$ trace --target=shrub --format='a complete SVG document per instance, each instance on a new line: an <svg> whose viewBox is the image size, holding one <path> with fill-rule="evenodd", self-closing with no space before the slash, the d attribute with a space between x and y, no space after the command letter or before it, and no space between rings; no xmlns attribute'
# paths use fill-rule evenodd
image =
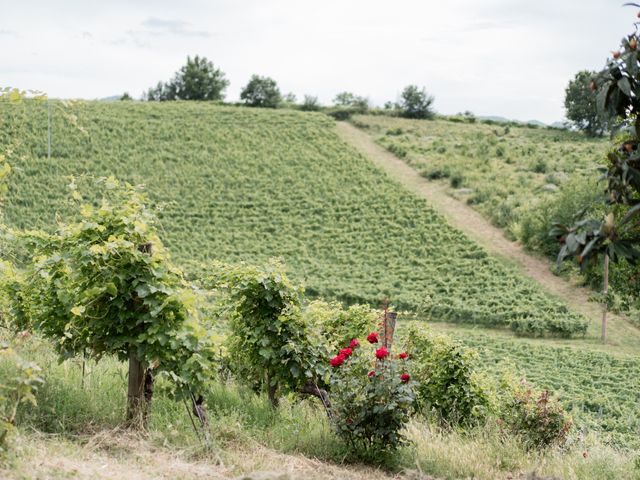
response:
<svg viewBox="0 0 640 480"><path fill-rule="evenodd" d="M363 114L367 112L369 108L369 100L365 97L359 96L354 94L350 92L340 92L334 99L334 105L337 107L345 107L353 109L355 112Z"/></svg>
<svg viewBox="0 0 640 480"><path fill-rule="evenodd" d="M403 91L401 95L401 100L399 106L402 117L417 119L432 119L435 115L432 106L434 101L434 97L428 94L424 88L420 88L414 85L408 85Z"/></svg>
<svg viewBox="0 0 640 480"><path fill-rule="evenodd" d="M234 305L229 319L230 335L227 343L229 365L239 380L255 387L265 387L273 406L277 406L279 396L284 393L301 390L309 382L323 382L327 369L323 362L328 356L320 332L308 326L300 308L303 289L292 284L286 275L283 267L278 261L272 261L262 268L239 265L216 265L214 278L220 282L225 282Z"/></svg>
<svg viewBox="0 0 640 480"><path fill-rule="evenodd" d="M408 360L404 359L390 359L385 353L384 347L375 350L369 342L361 342L361 346L350 349L352 353L342 351L331 360L333 371L331 377L331 393L333 412L332 422L335 430L347 443L353 451L377 452L394 450L407 442L401 432L408 422L414 400L413 387L408 371Z"/></svg>
<svg viewBox="0 0 640 480"><path fill-rule="evenodd" d="M345 121L350 119L354 115L360 113L357 109L350 107L337 107L329 109L325 113L338 121Z"/></svg>
<svg viewBox="0 0 640 480"><path fill-rule="evenodd" d="M300 106L300 110L305 111L318 111L322 108L316 96L305 95L302 103Z"/></svg>
<svg viewBox="0 0 640 480"><path fill-rule="evenodd" d="M387 150L399 158L406 158L408 152L406 148L396 143L391 143L387 146Z"/></svg>
<svg viewBox="0 0 640 480"><path fill-rule="evenodd" d="M38 388L43 382L40 376L40 369L35 363L24 361L7 343L0 343L0 369L4 370L6 365L10 372L2 372L2 380L0 384L0 453L6 450L8 437L13 428L18 409L22 404L29 403L35 406L36 402L35 394Z"/></svg>
<svg viewBox="0 0 640 480"><path fill-rule="evenodd" d="M303 314L307 328L315 328L323 339L324 345L331 351L339 349L340 345L347 345L351 340L375 329L379 319L377 312L367 305L352 305L345 310L339 302L329 302L318 300L310 303L304 310Z"/></svg>
<svg viewBox="0 0 640 480"><path fill-rule="evenodd" d="M427 415L434 414L443 422L453 425L467 426L482 420L495 409L495 401L487 380L475 367L478 356L476 351L466 347L460 342L443 335L437 335L423 329L419 330L415 327L409 327L407 350L412 359L411 375L416 382L416 396L418 410Z"/></svg>
<svg viewBox="0 0 640 480"><path fill-rule="evenodd" d="M551 198L547 198L524 211L521 214L519 239L527 248L541 252L553 258L557 255L557 240L549 235L549 231L554 223L570 224L574 221L576 212L588 209L588 213L596 215L600 213L593 206L602 195L602 190L593 179L577 178L564 183L559 193Z"/></svg>
<svg viewBox="0 0 640 480"><path fill-rule="evenodd" d="M537 390L530 384L524 381L518 382L508 379L504 379L501 386L503 394L500 410L500 418L499 423L504 430L521 438L524 444L530 448L543 448L555 445L563 445L572 426L572 420L558 400L551 395L548 390Z"/></svg>

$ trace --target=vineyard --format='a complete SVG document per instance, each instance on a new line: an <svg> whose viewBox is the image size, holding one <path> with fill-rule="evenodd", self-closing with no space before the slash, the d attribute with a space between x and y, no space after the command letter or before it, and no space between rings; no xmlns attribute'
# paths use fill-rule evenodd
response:
<svg viewBox="0 0 640 480"><path fill-rule="evenodd" d="M425 319L509 327L521 334L569 336L586 333L587 321L491 256L449 225L427 203L413 196L336 137L332 120L322 115L285 111L263 111L198 104L141 104L88 102L65 106L66 115L53 115L51 160L47 156L47 111L41 103L21 108L1 105L4 124L0 130L0 144L19 138L21 144L11 160L14 170L3 210L7 224L17 227L51 229L57 212L70 213L66 186L71 175L113 175L122 180L145 185L153 202L161 205L162 237L178 262L195 274L202 273L208 260L263 262L274 256L283 257L296 280L304 281L308 295L376 305L387 296L397 308L418 313ZM20 152L32 155L28 162L20 156Z"/></svg>
<svg viewBox="0 0 640 480"><path fill-rule="evenodd" d="M540 128L473 121L468 117L455 117L451 119L422 122L378 116L357 116L355 124L365 129L384 147L415 168L426 178L446 182L450 187L451 194L482 212L497 226L505 228L515 237L519 237L522 218L528 212L569 185L594 176L598 166L602 164L608 144L604 139L589 139L580 133L556 129Z"/></svg>
<svg viewBox="0 0 640 480"><path fill-rule="evenodd" d="M602 437L620 446L638 448L638 433L640 422L636 414L638 403L640 399L640 361L635 357L617 357L608 353L564 347L557 347L540 344L531 344L505 339L499 341L494 337L468 329L448 332L479 352L482 365L498 380L505 374L527 379L542 387L552 390L559 395L563 404L572 414L579 430L585 435L592 430Z"/></svg>

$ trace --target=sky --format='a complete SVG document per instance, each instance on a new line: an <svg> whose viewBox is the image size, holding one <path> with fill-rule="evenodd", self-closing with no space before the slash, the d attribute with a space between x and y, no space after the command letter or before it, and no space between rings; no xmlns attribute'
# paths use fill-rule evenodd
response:
<svg viewBox="0 0 640 480"><path fill-rule="evenodd" d="M477 115L496 115L519 120L538 120L548 123L564 119L564 89L571 78L581 69L600 70L623 36L633 31L637 8L622 6L623 0L392 0L107 0L0 0L0 85L39 90L58 98L102 98L128 92L136 98L160 80L166 81L185 63L187 55L203 55L224 71L230 83L225 99L237 102L241 90L252 74L274 77L283 93L293 92L300 100L305 94L317 96L322 104L330 104L338 92L349 91L367 97L377 106L396 99L407 84L421 85L435 97L434 109L445 115L469 110Z"/></svg>

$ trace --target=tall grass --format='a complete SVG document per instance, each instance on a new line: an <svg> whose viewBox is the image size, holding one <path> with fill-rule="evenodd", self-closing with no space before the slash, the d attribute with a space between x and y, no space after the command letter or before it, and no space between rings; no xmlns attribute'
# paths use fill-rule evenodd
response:
<svg viewBox="0 0 640 480"><path fill-rule="evenodd" d="M304 455L335 464L354 464L367 457L363 454L348 455L345 445L333 434L320 405L313 400L290 397L284 400L278 410L272 409L266 397L231 382L213 381L205 395L210 423L206 432L194 430L186 406L167 397L162 391L162 382L158 383L146 434L157 447L182 452L192 460L232 463L239 453L256 452L265 447L283 453ZM367 464L410 476L422 473L449 479L466 478L493 479L532 474L572 479L627 479L640 478L640 471L635 468L636 454L601 446L595 438L572 438L573 444L564 450L528 451L514 438L505 437L493 423L465 433L444 429L421 419L413 419L406 432L412 443L394 454L367 459ZM33 430L61 436L67 441L87 443L93 435L123 426L126 396L125 365L111 358L85 364L84 382L81 361L57 362L51 348L37 337L21 344L22 355L42 365L46 384L38 393L38 406L24 408L19 417L19 426L24 435ZM0 363L0 378L8 373L9 364Z"/></svg>

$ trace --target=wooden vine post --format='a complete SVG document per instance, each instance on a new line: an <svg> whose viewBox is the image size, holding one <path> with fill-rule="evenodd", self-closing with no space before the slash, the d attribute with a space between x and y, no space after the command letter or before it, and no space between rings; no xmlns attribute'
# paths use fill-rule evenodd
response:
<svg viewBox="0 0 640 480"><path fill-rule="evenodd" d="M143 364L137 357L135 351L129 351L129 358L128 381L127 406L127 420L130 426L137 428L141 428L145 426L148 413L153 393L153 376L150 369L145 369ZM153 247L151 243L145 243L138 246L139 251L152 256Z"/></svg>
<svg viewBox="0 0 640 480"><path fill-rule="evenodd" d="M385 299L382 306L383 308L383 312L380 327L380 333L383 340L383 346L390 352L391 352L397 317L397 313L389 310L389 303L388 299ZM384 361L376 361L376 370L378 368L379 363L384 363Z"/></svg>

